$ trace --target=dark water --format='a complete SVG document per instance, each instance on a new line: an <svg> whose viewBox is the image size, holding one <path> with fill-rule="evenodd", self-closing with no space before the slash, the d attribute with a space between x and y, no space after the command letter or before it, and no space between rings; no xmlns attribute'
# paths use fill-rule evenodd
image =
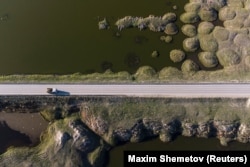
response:
<svg viewBox="0 0 250 167"><path fill-rule="evenodd" d="M40 143L40 136L43 131L47 128L48 124L39 114L40 113L10 113L0 112L0 154L4 153L8 148L12 146L15 147L30 146L34 146Z"/></svg>
<svg viewBox="0 0 250 167"><path fill-rule="evenodd" d="M79 72L84 73L101 72L110 67L114 71L126 70L133 73L139 66L146 65L150 65L159 70L165 66L180 66L180 64L173 64L169 58L169 52L171 49L182 48L182 40L184 37L182 34L173 36L174 40L172 44L166 44L158 39L165 33L160 33L152 32L148 30L140 31L136 28L129 29L121 31L119 39L115 35L118 31L114 24L117 19L128 15L145 17L151 14L157 16L161 16L168 12L176 12L178 15L183 12L183 5L188 0L182 0L177 2L174 0L135 0L128 0L124 1L120 0L56 0L21 0L0 0L0 17L6 18L0 21L0 74L47 73L54 73L61 74ZM108 30L98 30L98 20L105 18L110 22L111 28ZM157 49L160 53L160 58L151 58L151 52ZM172 5L178 5L178 10L172 10ZM180 25L179 20L176 24Z"/></svg>
<svg viewBox="0 0 250 167"><path fill-rule="evenodd" d="M109 164L106 166L111 167L122 167L123 165L123 151L146 150L166 151L170 150L177 151L186 151L190 150L195 151L216 151L242 150L246 150L250 151L250 143L246 144L241 143L237 142L231 142L227 147L220 145L219 140L215 138L211 138L207 139L203 138L198 138L188 137L179 136L177 139L172 142L168 143L164 143L162 142L158 139L154 139L149 141L138 143L131 143L120 146L115 148L110 151Z"/></svg>
<svg viewBox="0 0 250 167"><path fill-rule="evenodd" d="M10 128L6 122L0 122L0 154L4 153L6 151L8 147L12 146L16 147L21 146L28 146L32 144L31 140L30 140L29 136L28 136Z"/></svg>

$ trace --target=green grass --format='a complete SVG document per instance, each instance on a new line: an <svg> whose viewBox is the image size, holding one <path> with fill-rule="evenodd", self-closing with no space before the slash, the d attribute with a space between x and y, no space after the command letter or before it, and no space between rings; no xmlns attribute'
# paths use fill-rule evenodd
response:
<svg viewBox="0 0 250 167"><path fill-rule="evenodd" d="M86 102L89 107L89 117L94 118L98 118L105 122L109 130L105 134L101 135L103 139L107 142L112 145L113 144L112 132L119 128L124 129L128 129L132 128L137 121L146 119L152 121L163 122L167 123L175 119L179 120L181 122L186 121L193 124L199 124L208 122L214 120L223 121L229 123L239 122L246 123L250 118L250 113L246 107L246 99L228 99L218 98L196 99L192 99L184 98L180 99L174 98L134 98L118 97L115 99L111 98L109 99L101 100L97 102ZM87 124L86 120L82 120Z"/></svg>
<svg viewBox="0 0 250 167"><path fill-rule="evenodd" d="M64 119L56 120L48 126L47 130L42 134L40 144L34 147L21 147L19 148L11 147L4 153L0 155L0 166L6 166L10 167L21 166L35 166L39 167L56 166L85 166L81 164L85 161L88 161L94 164L100 161L103 161L98 158L102 158L103 152L106 148L104 147L104 143L102 143L98 146L86 157L89 159L81 159L81 155L79 155L79 151L73 146L73 139L71 138L65 143L63 147L58 147L55 141L55 136L59 130L61 133L68 133L73 138L74 131L69 126L70 122L79 120L79 116L74 115ZM96 140L100 140L98 135ZM90 134L84 134L87 135L91 135L92 133L91 131Z"/></svg>
<svg viewBox="0 0 250 167"><path fill-rule="evenodd" d="M203 82L217 82L221 83L226 82L250 82L250 67L242 63L241 64L223 69L214 71L201 71L189 73L183 73L179 70L174 68L166 67L161 70L163 71L155 72L153 68L146 66L139 68L135 74L130 74L126 71L118 72L113 72L109 70L103 73L99 73L85 74L77 73L65 75L49 75L45 74L19 75L4 75L0 76L0 83L70 83L74 84L81 83L139 83L174 83Z"/></svg>

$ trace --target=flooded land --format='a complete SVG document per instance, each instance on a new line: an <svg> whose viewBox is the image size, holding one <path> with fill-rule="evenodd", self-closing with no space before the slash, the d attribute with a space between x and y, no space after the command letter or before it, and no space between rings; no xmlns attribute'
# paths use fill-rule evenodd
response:
<svg viewBox="0 0 250 167"><path fill-rule="evenodd" d="M134 73L139 66L149 65L158 70L168 65L180 67L180 64L175 64L170 61L169 56L170 49L178 48L182 48L182 41L184 37L181 33L173 36L173 42L169 44L160 41L160 36L165 34L162 32L152 32L148 30L141 31L137 29L128 29L120 32L115 25L116 20L128 15L146 17L152 14L156 16L161 16L168 12L182 13L184 4L187 0L180 1L177 5L179 9L175 10L171 7L177 3L173 0L158 0L156 4L153 0L144 1L140 0L135 1L129 0L116 2L116 0L94 1L89 0L83 1L77 1L57 0L53 1L45 0L40 0L33 2L26 0L22 1L14 0L10 1L6 0L0 0L0 16L8 16L8 18L0 22L0 47L1 53L0 70L0 74L69 74L77 72L85 73L102 72L107 69L111 69L117 72L126 70ZM98 30L98 22L104 18L108 19L110 26L109 30ZM155 59L151 57L151 53L155 50L159 50L160 54L159 58ZM178 19L176 24L181 25Z"/></svg>
<svg viewBox="0 0 250 167"><path fill-rule="evenodd" d="M1 136L0 140L1 140L0 154L6 151L7 148L11 146L32 146L37 145L40 141L40 136L43 131L47 128L48 124L48 122L44 120L40 114L38 113L5 113L1 111L0 114L0 132Z"/></svg>

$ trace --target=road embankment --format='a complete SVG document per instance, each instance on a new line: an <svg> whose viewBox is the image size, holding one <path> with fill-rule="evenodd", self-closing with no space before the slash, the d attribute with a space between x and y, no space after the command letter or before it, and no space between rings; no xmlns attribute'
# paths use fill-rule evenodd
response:
<svg viewBox="0 0 250 167"><path fill-rule="evenodd" d="M174 139L176 135L191 136L208 138L211 137L217 137L223 145L235 140L245 143L249 143L250 133L250 127L249 122L250 118L249 109L250 103L247 98L197 98L193 99L187 98L147 98L116 96L68 96L64 97L56 96L11 96L6 97L1 97L1 112L15 113L17 112L40 113L46 120L50 122L47 130L42 133L40 145L34 147L12 148L0 156L0 165L4 166L8 165L13 166L19 165L23 166L30 164L37 166L51 166L67 164L77 164L80 166L88 165L93 166L102 166L105 162L105 157L111 148L123 143L130 142L138 142L153 138L158 137L164 142L168 142Z"/></svg>

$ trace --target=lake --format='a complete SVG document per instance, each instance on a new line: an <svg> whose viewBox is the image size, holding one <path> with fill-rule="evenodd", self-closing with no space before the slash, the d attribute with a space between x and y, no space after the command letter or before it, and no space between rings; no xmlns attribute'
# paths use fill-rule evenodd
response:
<svg viewBox="0 0 250 167"><path fill-rule="evenodd" d="M169 54L170 50L178 48L182 49L182 41L184 37L182 33L173 36L173 42L169 44L165 43L159 39L165 33L157 32L152 32L148 30L140 31L136 28L127 29L119 32L114 24L117 19L129 15L146 17L152 14L156 16L161 16L168 12L174 12L178 15L183 12L183 6L187 0L179 1L178 3L174 0L146 0L139 0L135 1L131 0L122 1L112 0L70 0L38 0L34 1L30 0L0 0L0 16L2 19L0 22L0 48L1 52L0 69L0 74L65 74L79 72L83 73L102 72L107 69L111 69L116 72L126 70L132 73L140 66L149 65L159 70L166 66L173 66L180 67L181 64L175 64L170 61ZM98 30L98 21L104 18L110 22L110 29L106 30ZM160 58L152 58L151 54L155 50L160 52ZM178 9L174 10L172 5L177 5ZM120 37L116 37L116 33L120 33ZM177 23L180 27L181 24L178 19Z"/></svg>

